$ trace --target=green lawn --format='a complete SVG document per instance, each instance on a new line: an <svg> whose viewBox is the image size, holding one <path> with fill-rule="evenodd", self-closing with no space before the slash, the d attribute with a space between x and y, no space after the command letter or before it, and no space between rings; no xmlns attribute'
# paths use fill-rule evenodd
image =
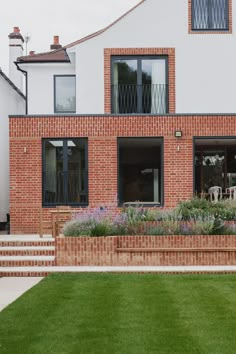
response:
<svg viewBox="0 0 236 354"><path fill-rule="evenodd" d="M175 275L133 274L76 274L58 275L54 274L46 278L14 303L0 313L0 353L14 354L83 353L130 353L207 354L236 354L236 275Z"/></svg>

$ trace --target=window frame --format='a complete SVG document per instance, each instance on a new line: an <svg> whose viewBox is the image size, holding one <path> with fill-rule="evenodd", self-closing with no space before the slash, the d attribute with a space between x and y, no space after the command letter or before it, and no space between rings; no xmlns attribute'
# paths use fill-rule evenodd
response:
<svg viewBox="0 0 236 354"><path fill-rule="evenodd" d="M159 59L165 60L165 66L166 70L165 75L165 84L167 89L166 92L165 104L166 106L166 111L163 115L169 114L169 64L168 55L164 54L143 55L137 55L133 54L135 55L111 55L110 63L111 69L110 77L111 87L111 114L114 114L114 98L112 95L112 90L114 75L114 71L113 69L115 60L137 60L137 86L141 85L142 77L142 67L141 63L144 59L148 60ZM142 94L139 89L138 91L137 98L137 112L135 113L126 113L129 114L142 114L153 115L153 113L144 113L139 109L141 105L140 100L142 103ZM163 113L158 113L154 115L160 115ZM125 113L117 113L120 114L127 114Z"/></svg>
<svg viewBox="0 0 236 354"><path fill-rule="evenodd" d="M52 138L48 137L42 139L42 207L55 207L59 205L63 205L78 206L84 207L88 206L89 202L88 181L88 138L84 137L77 137L63 138L65 137L59 138ZM81 140L85 142L85 194L87 197L87 202L83 202L71 203L68 202L68 193L67 178L63 177L64 193L63 200L65 201L61 202L49 203L45 202L45 188L46 180L45 182L46 163L46 159L45 148L46 142L51 141L63 141L63 172L68 172L68 158L67 151L68 145L66 145L66 142L74 139Z"/></svg>
<svg viewBox="0 0 236 354"><path fill-rule="evenodd" d="M208 15L208 18L207 23L208 27L206 28L194 28L193 17L194 19L194 13L195 9L194 8L194 4L195 0L189 0L191 8L190 14L191 18L191 26L190 31L194 33L199 33L203 32L208 33L208 32L215 33L232 33L232 21L231 17L232 9L232 0L224 0L227 2L226 5L226 9L227 13L225 14L226 20L226 27L224 28L214 28L212 27L211 16ZM213 6L212 0L207 0L208 2L207 7L210 13Z"/></svg>
<svg viewBox="0 0 236 354"><path fill-rule="evenodd" d="M66 74L64 75L55 75L54 74L53 79L54 99L54 113L57 114L57 113L62 114L67 114L67 113L71 114L75 114L76 112L76 75L71 74L67 75ZM59 77L74 77L75 79L75 110L67 111L61 111L56 109L56 79Z"/></svg>

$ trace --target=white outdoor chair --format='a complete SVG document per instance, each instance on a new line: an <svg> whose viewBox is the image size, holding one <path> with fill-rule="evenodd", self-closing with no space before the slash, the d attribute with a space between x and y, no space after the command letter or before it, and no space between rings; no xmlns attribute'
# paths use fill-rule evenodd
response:
<svg viewBox="0 0 236 354"><path fill-rule="evenodd" d="M216 202L221 199L222 199L222 187L218 186L213 186L208 189L208 192L210 196L210 201Z"/></svg>
<svg viewBox="0 0 236 354"><path fill-rule="evenodd" d="M227 187L226 192L229 193L229 199L232 200L236 200L236 186L232 186L228 188Z"/></svg>

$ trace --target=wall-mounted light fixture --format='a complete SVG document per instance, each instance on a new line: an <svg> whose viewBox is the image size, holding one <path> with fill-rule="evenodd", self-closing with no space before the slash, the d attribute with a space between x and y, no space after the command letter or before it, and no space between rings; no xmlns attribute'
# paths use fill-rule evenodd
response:
<svg viewBox="0 0 236 354"><path fill-rule="evenodd" d="M175 137L178 138L182 137L182 131L180 130L176 130L175 133Z"/></svg>

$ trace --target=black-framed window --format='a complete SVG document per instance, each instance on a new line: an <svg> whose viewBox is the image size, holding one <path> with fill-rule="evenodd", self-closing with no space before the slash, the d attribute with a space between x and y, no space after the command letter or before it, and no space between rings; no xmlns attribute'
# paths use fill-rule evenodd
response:
<svg viewBox="0 0 236 354"><path fill-rule="evenodd" d="M54 112L57 113L75 113L76 111L76 79L75 75L55 75L54 78Z"/></svg>
<svg viewBox="0 0 236 354"><path fill-rule="evenodd" d="M137 113L154 114L163 114L168 113L168 57L163 55L164 56L114 56L111 58L112 76L111 80L112 84L111 90L112 94L112 113L123 114Z"/></svg>
<svg viewBox="0 0 236 354"><path fill-rule="evenodd" d="M43 206L52 205L88 205L88 158L87 147L88 143L86 138L77 138L53 139L47 138L49 139L43 139Z"/></svg>
<svg viewBox="0 0 236 354"><path fill-rule="evenodd" d="M229 5L228 0L192 0L192 30L203 30L220 31L224 31L229 29Z"/></svg>
<svg viewBox="0 0 236 354"><path fill-rule="evenodd" d="M224 193L228 187L236 186L236 141L235 137L196 137L194 140L194 171L195 169L194 177L194 193L208 192L208 189L213 186L218 186L222 187Z"/></svg>
<svg viewBox="0 0 236 354"><path fill-rule="evenodd" d="M125 138L118 138L118 189L119 203L127 205L134 203L139 203L145 205L163 205L163 199L164 172L163 165L163 138L155 137L129 137Z"/></svg>

